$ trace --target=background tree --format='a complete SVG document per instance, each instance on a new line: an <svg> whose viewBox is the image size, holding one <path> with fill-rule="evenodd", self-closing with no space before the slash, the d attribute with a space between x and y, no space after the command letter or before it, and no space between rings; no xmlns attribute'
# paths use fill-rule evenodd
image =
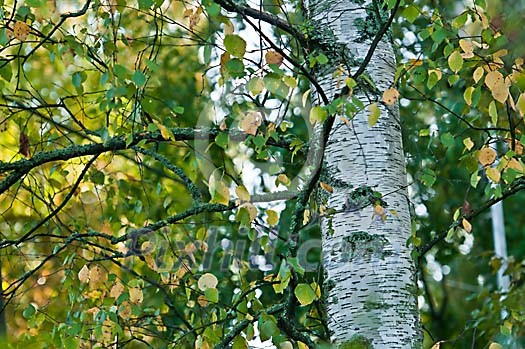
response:
<svg viewBox="0 0 525 349"><path fill-rule="evenodd" d="M368 37L357 54L339 34L296 1L244 3L230 1L172 2L158 0L61 2L30 0L19 2L2 2L0 40L1 125L0 142L0 211L2 298L9 345L66 348L119 347L134 348L245 347L269 340L281 348L323 347L336 329L325 310L330 292L321 267L321 219L328 230L341 214L341 184L322 171L321 161L330 130L376 131L389 121L383 96L386 89L399 92L412 218L410 236L402 238L419 272L419 299L426 346L498 347L523 347L523 251L520 208L524 174L522 129L525 104L521 51L516 43L519 33L501 1L488 6L481 0L463 7L455 1L443 2L443 12L434 1L405 2L390 0L357 3L371 15L362 19L354 13L342 13ZM508 292L497 291L495 274L503 261L494 257L488 219L491 205L504 198L510 256L507 262L511 285ZM366 185L374 199L362 203L363 220L373 211L375 222L390 226L407 213L395 206L396 196L376 182L359 182L351 185ZM394 75L383 82L372 72L374 62L362 58L363 52L377 53L374 41L393 39L399 61ZM372 298L365 315L379 314ZM350 142L353 149L370 149L370 145ZM367 342L357 333L353 339L364 347ZM335 155L337 144L328 144L329 155ZM311 95L321 102L310 108Z"/></svg>

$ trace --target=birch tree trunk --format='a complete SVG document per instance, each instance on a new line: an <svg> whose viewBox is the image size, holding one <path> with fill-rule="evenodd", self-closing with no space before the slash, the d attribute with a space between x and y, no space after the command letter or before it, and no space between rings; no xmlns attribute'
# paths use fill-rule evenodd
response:
<svg viewBox="0 0 525 349"><path fill-rule="evenodd" d="M388 33L380 41L364 73L377 88L354 88L353 94L367 106L377 101L381 111L379 121L373 127L369 126L367 108L357 114L348 125L340 119L335 120L324 155L324 177L334 188L327 205L339 212L323 221L323 263L325 274L325 286L327 318L332 335L332 341L339 346L354 343L367 348L420 348L422 341L419 320L415 266L410 254L411 250L407 245L411 229L406 184L406 177L398 105L387 106L381 101L382 91L393 87L395 70L395 57ZM389 16L389 12L382 10L382 0L318 0L310 4L310 15L315 25L330 29L337 42L345 46L347 68L349 63L352 74L356 71L366 55L375 36ZM333 99L342 88L332 76L336 66L319 78L325 92ZM374 196L374 191L383 194L384 203Z"/></svg>

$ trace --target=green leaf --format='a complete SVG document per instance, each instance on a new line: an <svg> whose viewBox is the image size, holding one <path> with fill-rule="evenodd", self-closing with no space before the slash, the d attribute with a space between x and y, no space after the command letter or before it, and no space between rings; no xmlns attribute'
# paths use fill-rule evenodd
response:
<svg viewBox="0 0 525 349"><path fill-rule="evenodd" d="M458 51L454 51L449 57L448 59L448 63L451 70L455 73L457 73L462 68L463 64L463 59L461 55Z"/></svg>
<svg viewBox="0 0 525 349"><path fill-rule="evenodd" d="M207 300L211 302L216 303L219 301L219 294L217 288L208 288L204 290L204 294Z"/></svg>
<svg viewBox="0 0 525 349"><path fill-rule="evenodd" d="M150 9L153 4L153 0L138 0L139 9L143 10L147 10Z"/></svg>
<svg viewBox="0 0 525 349"><path fill-rule="evenodd" d="M12 71L11 64L6 60L0 60L0 76L5 80L8 82L11 80L12 76Z"/></svg>
<svg viewBox="0 0 525 349"><path fill-rule="evenodd" d="M29 304L24 310L22 314L25 319L29 319L33 317L35 315L36 311L35 307L31 304Z"/></svg>
<svg viewBox="0 0 525 349"><path fill-rule="evenodd" d="M132 78L133 82L137 85L137 87L143 87L146 81L146 77L142 71L136 70L138 71L135 71Z"/></svg>
<svg viewBox="0 0 525 349"><path fill-rule="evenodd" d="M27 6L34 7L40 7L44 4L44 0L26 0L25 3Z"/></svg>
<svg viewBox="0 0 525 349"><path fill-rule="evenodd" d="M220 147L224 149L226 149L228 146L229 141L229 137L227 133L221 132L215 137L215 143Z"/></svg>
<svg viewBox="0 0 525 349"><path fill-rule="evenodd" d="M305 269L301 266L299 262L298 257L291 257L287 258L287 261L299 275L303 276L305 272Z"/></svg>
<svg viewBox="0 0 525 349"><path fill-rule="evenodd" d="M246 41L242 38L239 36L235 34L227 34L224 40L224 44L227 51L232 55L241 58L244 56L246 49Z"/></svg>
<svg viewBox="0 0 525 349"><path fill-rule="evenodd" d="M412 23L416 20L419 15L419 9L413 5L410 5L404 9L403 12L403 16L411 23Z"/></svg>
<svg viewBox="0 0 525 349"><path fill-rule="evenodd" d="M320 106L314 106L310 111L309 117L310 123L315 124L316 122L321 123L323 123L326 119L328 115L327 111L323 108Z"/></svg>
<svg viewBox="0 0 525 349"><path fill-rule="evenodd" d="M368 117L368 123L370 127L373 127L377 122L380 116L380 110L378 106L377 101L376 103L372 103L368 108L370 112L369 116Z"/></svg>
<svg viewBox="0 0 525 349"><path fill-rule="evenodd" d="M298 284L294 291L294 293L296 297L302 306L308 305L312 303L316 298L317 297L314 291L311 286L307 284L301 283L302 284Z"/></svg>
<svg viewBox="0 0 525 349"><path fill-rule="evenodd" d="M245 69L243 62L240 60L236 58L232 59L230 59L226 64L226 68L228 72L232 77L236 78L240 78L244 76L245 74L244 67Z"/></svg>
<svg viewBox="0 0 525 349"><path fill-rule="evenodd" d="M434 171L432 169L428 168L424 168L421 172L419 177L422 183L428 188L432 187L436 180L436 175Z"/></svg>

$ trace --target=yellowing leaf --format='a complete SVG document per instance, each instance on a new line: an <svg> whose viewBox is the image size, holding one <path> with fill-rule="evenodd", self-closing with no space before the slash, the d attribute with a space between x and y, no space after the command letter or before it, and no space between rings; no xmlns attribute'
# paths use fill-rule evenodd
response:
<svg viewBox="0 0 525 349"><path fill-rule="evenodd" d="M330 185L324 182L321 182L319 183L321 188L330 193L333 193L333 187Z"/></svg>
<svg viewBox="0 0 525 349"><path fill-rule="evenodd" d="M262 122L262 118L259 112L251 111L246 114L242 119L239 124L239 128L245 132L247 133L255 136L257 133L257 131Z"/></svg>
<svg viewBox="0 0 525 349"><path fill-rule="evenodd" d="M382 100L388 105L393 105L397 100L399 96L399 92L395 88L392 88L385 90L382 96Z"/></svg>
<svg viewBox="0 0 525 349"><path fill-rule="evenodd" d="M307 284L301 283L302 284L298 284L294 291L294 293L299 302L302 306L311 304L316 298L316 295L314 291L311 286Z"/></svg>
<svg viewBox="0 0 525 349"><path fill-rule="evenodd" d="M271 50L265 54L266 63L267 62L269 64L275 64L279 66L283 63L283 56L279 53L275 51Z"/></svg>
<svg viewBox="0 0 525 349"><path fill-rule="evenodd" d="M103 280L104 276L104 274L101 268L97 265L96 265L90 269L89 272L89 278L91 284L91 282L95 283Z"/></svg>
<svg viewBox="0 0 525 349"><path fill-rule="evenodd" d="M496 105L494 101L491 101L489 105L489 115L493 124L496 125L497 123L498 118L497 109Z"/></svg>
<svg viewBox="0 0 525 349"><path fill-rule="evenodd" d="M250 201L250 195L246 188L242 185L235 187L235 192L238 198L242 201Z"/></svg>
<svg viewBox="0 0 525 349"><path fill-rule="evenodd" d="M472 103L472 93L474 92L475 88L471 86L466 89L463 96L465 101L469 107Z"/></svg>
<svg viewBox="0 0 525 349"><path fill-rule="evenodd" d="M142 303L143 299L143 294L142 289L141 289L138 287L133 287L133 288L128 289L130 302L134 303L135 304Z"/></svg>
<svg viewBox="0 0 525 349"><path fill-rule="evenodd" d="M87 265L84 265L78 273L78 278L81 283L84 283L88 282L89 278L89 267L88 269Z"/></svg>
<svg viewBox="0 0 525 349"><path fill-rule="evenodd" d="M210 273L205 273L199 278L198 283L198 287L201 291L205 291L207 289L212 288L216 288L217 284L218 284L218 280L216 276Z"/></svg>
<svg viewBox="0 0 525 349"><path fill-rule="evenodd" d="M226 205L229 203L229 188L221 179L218 171L214 171L210 177L208 185L208 189L212 198L211 202Z"/></svg>
<svg viewBox="0 0 525 349"><path fill-rule="evenodd" d="M503 349L503 346L498 343L494 342L491 342L488 348L489 349Z"/></svg>
<svg viewBox="0 0 525 349"><path fill-rule="evenodd" d="M253 96L257 95L263 91L265 87L264 82L264 80L258 77L255 77L251 79L248 84L248 88L250 92Z"/></svg>
<svg viewBox="0 0 525 349"><path fill-rule="evenodd" d="M474 72L473 74L473 78L476 83L483 77L484 73L484 71L482 67L477 67Z"/></svg>
<svg viewBox="0 0 525 349"><path fill-rule="evenodd" d="M522 118L525 114L525 93L521 93L519 96L516 106L519 113Z"/></svg>
<svg viewBox="0 0 525 349"><path fill-rule="evenodd" d="M229 34L225 36L224 41L224 45L227 51L232 55L241 58L243 57L246 51L246 41L242 38L239 36L235 34Z"/></svg>
<svg viewBox="0 0 525 349"><path fill-rule="evenodd" d="M513 158L508 162L507 167L507 168L511 168L519 172L525 172L525 168L523 164L515 158Z"/></svg>
<svg viewBox="0 0 525 349"><path fill-rule="evenodd" d="M253 222L257 216L257 208L252 204L248 202L246 202L240 206L240 208L244 208L248 212L250 220L250 222Z"/></svg>
<svg viewBox="0 0 525 349"><path fill-rule="evenodd" d="M277 225L279 218L279 216L277 212L273 210L269 209L266 210L267 217L266 221L270 226L274 226Z"/></svg>
<svg viewBox="0 0 525 349"><path fill-rule="evenodd" d="M497 155L496 151L489 147L484 147L479 151L478 156L478 160L482 166L488 166L495 162Z"/></svg>
<svg viewBox="0 0 525 349"><path fill-rule="evenodd" d="M14 37L22 42L26 40L28 35L30 31L30 27L24 22L20 21L16 21L16 22L13 27L13 31Z"/></svg>
<svg viewBox="0 0 525 349"><path fill-rule="evenodd" d="M293 349L293 344L289 341L285 341L279 344L279 349Z"/></svg>
<svg viewBox="0 0 525 349"><path fill-rule="evenodd" d="M457 73L462 68L463 64L463 58L459 52L458 51L454 51L448 58L448 63L451 70L455 73Z"/></svg>
<svg viewBox="0 0 525 349"><path fill-rule="evenodd" d="M314 107L310 109L309 119L311 124L319 123L323 123L326 119L328 115L327 111L320 106L314 106Z"/></svg>
<svg viewBox="0 0 525 349"><path fill-rule="evenodd" d="M500 171L495 168L491 167L487 167L486 170L486 174L489 179L493 182L495 183L499 183L501 176Z"/></svg>
<svg viewBox="0 0 525 349"><path fill-rule="evenodd" d="M308 347L305 343L298 341L297 344L299 349L308 349Z"/></svg>
<svg viewBox="0 0 525 349"><path fill-rule="evenodd" d="M372 103L368 108L370 112L369 116L368 117L368 123L370 127L373 127L377 122L380 116L380 110L377 103Z"/></svg>
<svg viewBox="0 0 525 349"><path fill-rule="evenodd" d="M472 229L472 225L471 224L468 220L464 219L462 219L462 225L464 229L467 233L471 233Z"/></svg>
<svg viewBox="0 0 525 349"><path fill-rule="evenodd" d="M473 147L474 146L474 142L472 141L470 137L463 139L463 144L464 144L466 149L470 151Z"/></svg>
<svg viewBox="0 0 525 349"><path fill-rule="evenodd" d="M282 173L277 176L276 181L275 180L276 185L282 184L286 186L287 186L291 183L290 179L285 175L287 174Z"/></svg>

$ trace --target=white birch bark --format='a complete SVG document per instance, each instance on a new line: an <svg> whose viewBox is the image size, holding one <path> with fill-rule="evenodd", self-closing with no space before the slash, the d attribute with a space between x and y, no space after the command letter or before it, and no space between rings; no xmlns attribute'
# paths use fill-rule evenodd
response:
<svg viewBox="0 0 525 349"><path fill-rule="evenodd" d="M376 125L369 128L367 109L357 114L349 126L336 118L325 152L325 173L335 188L329 199L328 206L342 211L323 221L323 264L325 272L325 287L327 319L334 343L338 345L358 341L369 344L369 348L421 348L421 335L417 302L417 290L414 263L410 255L411 249L405 246L410 236L410 220L406 186L406 177L398 106L388 107L380 103L381 115ZM358 59L365 57L373 37L363 40L363 31L356 19L367 21L367 8L381 9L382 1L372 4L373 0L318 0L310 3L311 18L317 23L330 28L339 43L344 43L348 51ZM385 35L379 44L366 70L367 76L371 77L378 89L383 91L393 86L395 70L395 57L389 37ZM383 194L388 207L386 221L373 214L373 204L363 208L352 208L352 200L348 200L353 190L366 185ZM331 71L319 78L325 92L332 97L341 90ZM354 91L355 95L366 105L382 99L380 93ZM391 214L388 210L396 210L397 216ZM366 22L366 26L375 24Z"/></svg>

